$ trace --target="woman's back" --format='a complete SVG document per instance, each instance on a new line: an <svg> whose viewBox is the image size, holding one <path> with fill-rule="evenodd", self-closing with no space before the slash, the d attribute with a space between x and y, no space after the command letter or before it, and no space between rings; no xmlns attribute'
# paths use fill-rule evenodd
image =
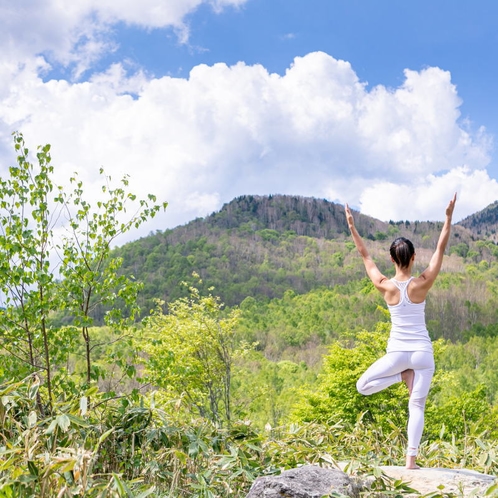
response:
<svg viewBox="0 0 498 498"><path fill-rule="evenodd" d="M408 280L402 281L391 279L391 281L399 290L400 297L397 303L392 305L388 305L392 323L390 337L388 342L387 351L423 351L432 352L432 346L426 326L425 319L425 300L419 303L413 303L408 295L408 288L413 280L413 277Z"/></svg>

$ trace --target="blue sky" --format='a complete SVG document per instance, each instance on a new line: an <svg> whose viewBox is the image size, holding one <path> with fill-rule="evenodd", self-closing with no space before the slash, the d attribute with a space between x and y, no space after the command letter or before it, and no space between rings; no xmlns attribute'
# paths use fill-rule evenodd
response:
<svg viewBox="0 0 498 498"><path fill-rule="evenodd" d="M121 26L116 33L120 50L102 61L101 66L117 58L130 58L157 76L170 75L187 78L191 68L199 64L211 65L221 61L231 66L242 60L248 65L261 64L271 72L283 74L295 57L316 51L323 51L339 59L349 61L361 80L372 86L379 84L395 87L402 82L404 68L419 70L433 65L449 71L463 101L462 114L496 132L496 121L489 112L498 102L495 86L495 67L498 62L498 4L488 0L472 2L453 0L406 2L383 0L372 2L361 0L252 0L237 8L230 8L219 14L214 13L211 7L204 4L186 18L192 32L188 42L181 45L172 30L157 29L150 32L134 27Z"/></svg>
<svg viewBox="0 0 498 498"><path fill-rule="evenodd" d="M11 131L21 130L32 147L50 142L61 179L79 169L91 187L102 164L112 175L129 174L138 194L152 192L169 202L168 211L145 230L169 228L216 210L237 195L283 193L318 197L355 206L363 212L382 219L442 219L445 205L455 190L460 195L455 218L464 218L498 199L498 165L494 143L498 130L496 87L498 3L491 0L464 1L324 0L145 0L141 2L84 0L74 3L51 0L27 0L14 7L6 0L0 0L0 52L0 167L6 168L11 160Z"/></svg>

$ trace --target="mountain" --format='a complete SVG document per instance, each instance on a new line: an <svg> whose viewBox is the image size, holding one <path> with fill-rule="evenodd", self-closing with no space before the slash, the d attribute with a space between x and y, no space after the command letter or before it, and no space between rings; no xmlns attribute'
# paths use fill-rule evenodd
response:
<svg viewBox="0 0 498 498"><path fill-rule="evenodd" d="M282 296L289 289L301 294L320 287L329 287L365 277L363 266L358 264L356 252L352 246L343 206L321 199L284 195L262 196L244 195L226 204L219 211L176 228L153 234L115 249L115 255L123 258L123 271L144 282L143 305L148 309L153 306L153 298L159 298L167 302L186 294L181 281L192 282L192 273L196 272L202 278L201 291L214 285L215 291L227 305L238 304L248 296L269 299ZM396 221L384 222L354 211L357 229L367 239L372 254L382 271L390 271L388 252L390 242L397 236L406 236L413 241L424 262L424 252L428 254L434 250L443 222ZM478 259L484 256L487 245L473 251L480 220L476 219L472 230L461 224L454 226L448 249L465 258L469 254Z"/></svg>
<svg viewBox="0 0 498 498"><path fill-rule="evenodd" d="M349 233L344 212L344 207L326 200L306 197L283 195L260 196L256 195L243 195L224 205L220 211L213 213L205 218L197 219L185 225L167 232L171 241L184 242L200 235L222 230L236 230L242 232L254 232L266 229L275 231L281 234L292 231L295 235L327 239L332 239ZM358 229L367 232L381 231L386 229L387 224L373 218L358 214Z"/></svg>
<svg viewBox="0 0 498 498"><path fill-rule="evenodd" d="M496 243L498 242L498 201L495 202L478 212L469 216L457 223L458 226L466 227L476 238L491 240Z"/></svg>

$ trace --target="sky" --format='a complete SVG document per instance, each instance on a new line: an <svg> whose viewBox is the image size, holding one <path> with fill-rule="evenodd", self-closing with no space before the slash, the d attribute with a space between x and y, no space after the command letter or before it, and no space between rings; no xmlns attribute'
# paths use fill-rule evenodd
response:
<svg viewBox="0 0 498 498"><path fill-rule="evenodd" d="M12 133L21 131L31 151L49 142L57 179L62 185L77 170L91 199L97 199L102 179L98 172L101 166L114 182L129 174L131 190L141 198L152 192L168 209L127 238L136 238L211 214L239 195L287 194L323 198L352 207L384 221L444 219L444 209L455 191L459 195L453 220L457 222L498 200L498 160L496 151L498 91L498 3L494 0L424 0L402 2L395 0L125 0L0 0L0 174L4 175L15 162Z"/></svg>

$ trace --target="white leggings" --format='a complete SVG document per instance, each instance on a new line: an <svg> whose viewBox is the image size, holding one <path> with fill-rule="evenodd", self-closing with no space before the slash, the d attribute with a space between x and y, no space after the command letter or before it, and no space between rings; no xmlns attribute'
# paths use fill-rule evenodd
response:
<svg viewBox="0 0 498 498"><path fill-rule="evenodd" d="M414 377L412 393L409 400L409 417L407 430L408 442L407 454L416 457L422 434L424 423L424 414L425 404L434 371L433 353L418 351L412 352L390 352L372 364L360 378L357 383L357 389L361 394L368 395L378 392L395 383L401 382L401 372L408 369L414 369Z"/></svg>

